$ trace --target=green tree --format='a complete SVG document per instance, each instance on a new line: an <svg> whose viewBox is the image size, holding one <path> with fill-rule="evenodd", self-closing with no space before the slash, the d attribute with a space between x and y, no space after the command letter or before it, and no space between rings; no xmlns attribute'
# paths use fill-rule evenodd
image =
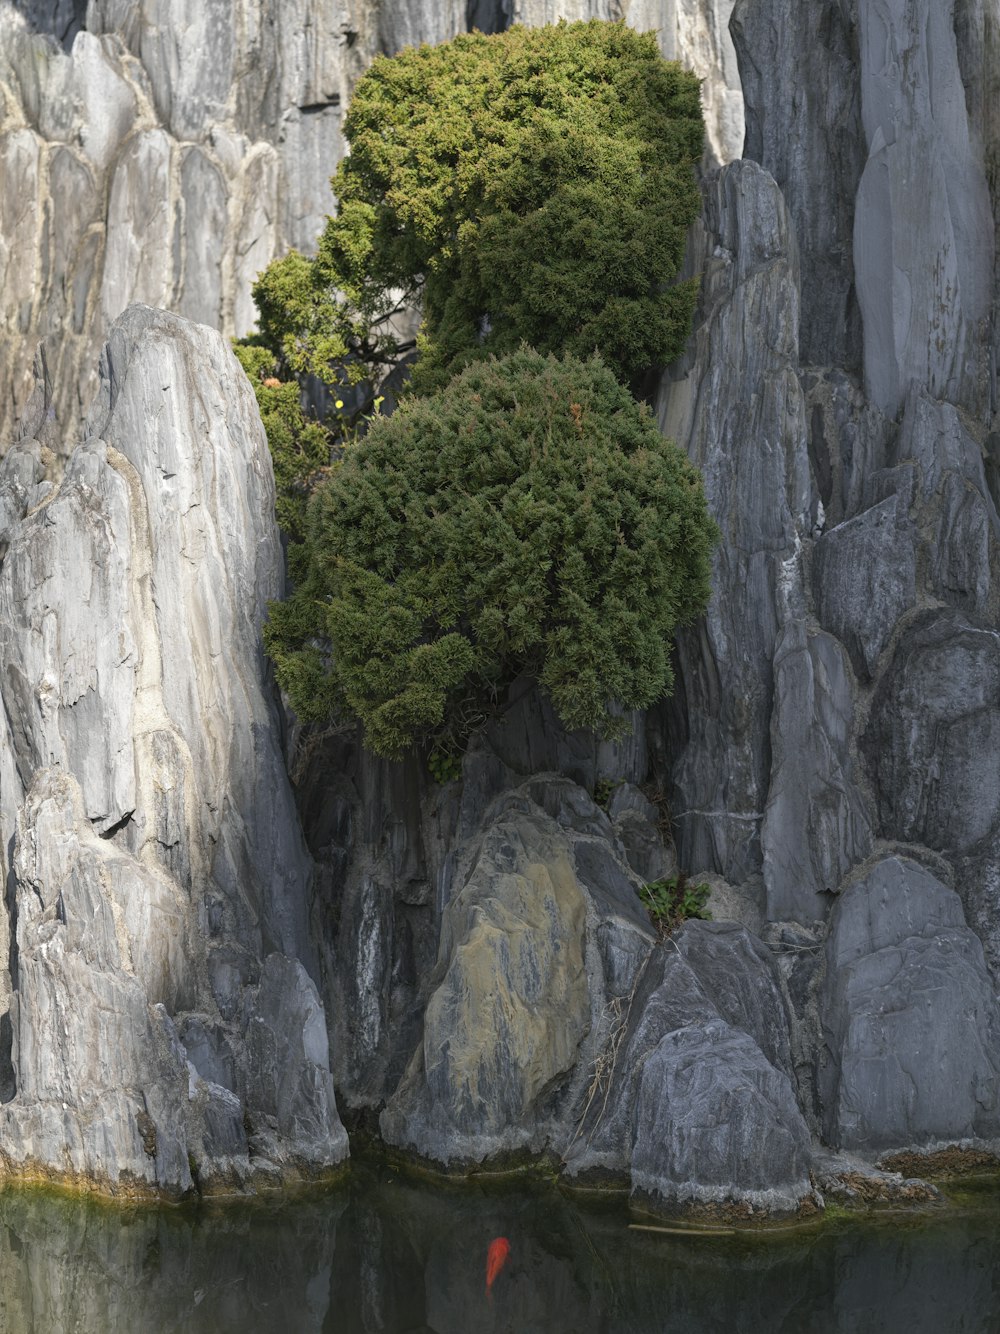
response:
<svg viewBox="0 0 1000 1334"><path fill-rule="evenodd" d="M595 349L626 383L678 354L689 331L696 283L676 283L688 228L700 206L694 171L704 139L697 78L661 58L654 39L619 24L594 21L484 35L476 33L377 60L358 84L344 127L352 149L332 180L338 212L328 221L314 261L295 252L271 265L255 286L262 338L296 373L313 372L334 383L378 378L410 350L394 329L394 316L406 304L420 303L424 319L412 388L427 393L475 357L514 351L524 340L537 348L589 356Z"/></svg>
<svg viewBox="0 0 1000 1334"><path fill-rule="evenodd" d="M330 463L332 437L323 425L303 412L300 386L296 380L281 381L278 377L278 361L270 350L247 340L234 344L234 351L254 389L273 460L276 491L276 516L283 531L296 542L301 539L307 500L312 487Z"/></svg>
<svg viewBox="0 0 1000 1334"><path fill-rule="evenodd" d="M614 708L648 707L671 687L669 648L674 628L698 615L708 601L711 546L715 536L697 471L598 359L555 358L526 348L504 358L475 363L435 394L406 401L391 417L377 420L315 491L307 517L305 576L288 603L273 605L265 636L281 682L303 720L361 719L367 745L381 755L396 756L416 741L457 742L495 708L506 687L524 671L537 678L565 725L614 734L622 724Z"/></svg>

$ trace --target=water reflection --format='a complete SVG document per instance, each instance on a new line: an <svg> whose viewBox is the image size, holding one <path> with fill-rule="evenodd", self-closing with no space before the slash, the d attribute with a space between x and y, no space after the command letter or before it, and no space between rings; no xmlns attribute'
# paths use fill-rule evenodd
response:
<svg viewBox="0 0 1000 1334"><path fill-rule="evenodd" d="M320 1334L427 1334L667 1333L785 1334L906 1330L907 1334L997 1330L1000 1309L1000 1197L992 1191L967 1210L916 1222L859 1223L781 1238L674 1239L628 1231L623 1213L582 1211L550 1190L445 1190L416 1184L374 1168L355 1170L348 1185L319 1199L284 1205L231 1208L224 1211L120 1211L21 1191L0 1195L0 1328L7 1334L183 1331L187 1334ZM511 1239L511 1255L488 1295L485 1288L485 1260L490 1241L500 1235Z"/></svg>

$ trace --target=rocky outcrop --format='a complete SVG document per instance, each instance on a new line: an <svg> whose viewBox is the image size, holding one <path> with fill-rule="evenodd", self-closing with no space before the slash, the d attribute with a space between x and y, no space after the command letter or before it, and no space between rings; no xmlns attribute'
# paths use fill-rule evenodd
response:
<svg viewBox="0 0 1000 1334"><path fill-rule="evenodd" d="M173 0L93 0L87 5L0 2L0 383L0 451L32 392L32 361L40 338L48 343L61 450L71 448L97 385L94 367L112 322L130 302L143 301L240 337L255 326L250 286L269 261L293 247L310 254L334 203L328 181L345 148L340 124L354 84L376 55L412 44L442 42L471 26L498 32L514 21L535 25L560 19L621 18L638 28L658 30L664 55L691 65L704 80L707 126L712 153L721 161L738 155L742 145L742 96L726 25L733 0L643 0L565 4L542 0L430 3L349 0L333 5L310 0L203 0L178 6Z"/></svg>
<svg viewBox="0 0 1000 1334"><path fill-rule="evenodd" d="M796 1103L787 1015L774 964L766 948L741 926L692 922L667 947L655 939L622 848L603 812L577 786L542 774L494 799L469 843L457 847L453 889L442 915L438 959L428 981L419 1044L379 1120L383 1140L422 1159L454 1169L488 1162L500 1166L543 1153L560 1155L569 1174L582 1181L612 1177L630 1182L635 1201L662 1213L701 1209L714 1216L784 1215L815 1206L809 1179L810 1133Z"/></svg>
<svg viewBox="0 0 1000 1334"><path fill-rule="evenodd" d="M17 188L0 189L0 283L15 361L39 331L62 331L37 362L38 387L0 472L0 824L11 888L0 928L0 1147L8 1170L96 1181L115 1191L223 1189L335 1164L347 1149L333 1099L397 1150L448 1170L546 1155L579 1184L627 1184L637 1208L734 1220L808 1213L822 1198L928 1199L928 1189L871 1169L876 1154L983 1150L1000 1134L997 970L1000 965L1000 517L992 335L997 127L990 90L998 16L979 2L722 0L537 2L287 9L273 25L264 1L202 5L171 26L156 3L94 0L46 11L65 49L36 34L43 7L4 8L2 153ZM677 643L677 694L615 746L563 732L530 681L519 682L452 782L433 782L419 755L392 765L365 754L353 732L296 733L291 755L316 881L298 831L258 632L267 599L281 589L269 467L249 390L215 332L136 307L114 325L87 434L54 486L59 414L82 391L78 356L122 302L142 294L229 332L249 327L248 281L280 245L315 234L349 85L376 52L462 28L598 16L658 27L666 55L696 52L714 71L706 96L718 157L728 157L739 103L723 27L729 9L747 104L747 157L708 175L687 262L704 276L693 339L658 390L658 419L699 464L721 533L709 614ZM645 910L640 889L680 867L709 879L715 922L689 922L664 942Z"/></svg>
<svg viewBox="0 0 1000 1334"><path fill-rule="evenodd" d="M547 1144L543 1128L554 1112L551 1105L573 1072L580 1047L591 1028L591 997L585 965L588 898L575 870L572 842L544 812L514 799L489 822L471 872L451 898L443 916L437 977L431 978L420 1047L380 1120L384 1139L437 1162L477 1162L525 1148L539 1152ZM639 916L637 898L633 889L633 916Z"/></svg>
<svg viewBox="0 0 1000 1334"><path fill-rule="evenodd" d="M865 159L861 122L854 20L858 0L817 0L805 7L791 0L736 0L731 25L746 104L745 156L761 165L774 178L786 203L801 259L801 352L806 363L839 365L858 370L860 318L853 272L853 205Z"/></svg>
<svg viewBox="0 0 1000 1334"><path fill-rule="evenodd" d="M255 325L249 286L269 260L292 245L311 249L333 202L327 182L342 152L340 118L354 81L378 48L373 16L305 1L283 7L280 22L255 0L215 0L179 12L175 6L96 0L71 23L40 4L22 16L6 1L0 8L0 233L14 245L0 256L1 365L8 390L0 412L0 435L7 437L30 389L33 348L41 337L48 338L58 413L71 448L96 386L97 353L115 318L134 300L163 307L239 336Z"/></svg>
<svg viewBox="0 0 1000 1334"><path fill-rule="evenodd" d="M983 119L981 56L995 37L995 21L977 6L907 4L778 6L738 0L732 22L747 98L747 156L758 161L731 165L705 187L705 279L690 357L664 379L660 419L701 465L723 537L715 568L715 599L702 632L679 643L681 691L651 752L671 765L680 864L712 870L748 887L763 879L770 941L792 1006L792 1042L802 1111L830 1144L854 1148L989 1139L994 1136L997 843L996 666L1000 548L991 432L989 305L994 244L986 177L992 130ZM913 198L915 160L929 163L928 194Z"/></svg>
<svg viewBox="0 0 1000 1334"><path fill-rule="evenodd" d="M578 1130L566 1154L566 1173L581 1182L626 1175L636 1204L660 1213L683 1214L694 1211L711 1218L745 1218L757 1212L785 1216L813 1206L809 1170L812 1152L809 1131L796 1102L787 1013L775 966L766 948L745 929L731 923L689 922L668 944L649 953L625 1006L619 1008L609 1044L595 1068L595 1081Z"/></svg>
<svg viewBox="0 0 1000 1334"><path fill-rule="evenodd" d="M3 995L6 1031L2 1148L6 1166L118 1189L182 1193L192 1187L191 1163L203 1187L331 1166L347 1152L335 1105L307 917L311 864L301 838L280 748L278 722L258 636L267 603L283 582L269 458L250 388L219 334L142 307L132 307L116 324L102 360L102 390L91 414L88 439L73 452L58 489L44 482L31 443L23 442L3 462L4 552L0 574L0 717L0 839L11 850Z"/></svg>
<svg viewBox="0 0 1000 1334"><path fill-rule="evenodd" d="M852 5L785 6L780 50L772 7L740 0L732 20L748 96L748 157L707 180L689 262L704 278L689 354L666 374L657 403L661 424L698 462L723 537L715 557L713 600L703 624L678 642L676 698L636 727L628 751L603 756L560 733L530 690L513 702L508 723L466 759L461 783L435 790L415 765L386 798L355 761L354 780L380 805L376 826L393 845L376 859L356 816L327 822L341 830L324 889L342 904L334 977L352 976L354 1004L378 993L378 1058L359 1051L345 1084L358 1107L386 1102L381 1127L389 1142L450 1168L530 1151L558 1154L572 1179L628 1181L636 1205L662 1213L734 1218L807 1212L819 1205L814 1179L854 1198L927 1199L927 1188L880 1177L861 1159L817 1155L816 1137L841 1152L983 1143L995 1135L997 887L999 775L995 760L998 528L983 327L956 303L952 344L922 354L938 276L920 224L909 238L917 349L883 345L878 322L893 305L867 266L875 223L887 235L906 232L906 206L871 212L870 182L931 141L957 145L948 172L972 172L966 201L949 203L961 271L992 265L975 106L975 15L940 10L918 40L914 6L882 6L887 51L907 51L936 91L894 92L881 112L881 142L870 118L882 73ZM717 924L690 923L663 948L636 921L628 949L620 944L621 876L626 864L645 881L676 865L661 835L670 826L680 866L709 875ZM963 75L969 85L966 128L955 122ZM926 1000L941 988L940 1029ZM775 78L782 61L810 74Z"/></svg>
<svg viewBox="0 0 1000 1334"><path fill-rule="evenodd" d="M826 1140L836 1147L872 1149L994 1138L1000 1129L1000 1007L979 939L968 927L958 895L917 864L899 856L880 859L837 898L826 949L826 972L821 1005L824 1040L819 1078Z"/></svg>
<svg viewBox="0 0 1000 1334"><path fill-rule="evenodd" d="M814 897L867 852L870 835L863 805L851 790L845 719L852 711L836 649L808 632L803 551L816 524L817 508L811 488L805 400L798 376L799 257L785 204L772 179L754 163L732 164L706 186L702 303L689 364L665 384L661 397L661 424L667 434L683 442L703 473L710 506L724 534L715 555L712 602L702 628L679 639L679 687L670 720L674 823L682 865L715 870L737 884L768 866L769 914L811 920ZM827 813L820 825L805 818L809 792L821 788ZM801 748L803 719L810 733L811 758ZM804 691L816 700L805 712L798 703Z"/></svg>
<svg viewBox="0 0 1000 1334"><path fill-rule="evenodd" d="M701 1021L666 1035L642 1067L635 1115L636 1131L630 1171L633 1199L678 1212L711 1205L720 1217L792 1214L813 1203L809 1174L811 1151L808 1130L799 1110L790 1081L766 1061L750 1037L717 1020Z"/></svg>
<svg viewBox="0 0 1000 1334"><path fill-rule="evenodd" d="M912 383L982 419L990 412L991 308L994 249L993 217L985 176L982 147L965 109L955 25L958 2L880 0L859 7L858 24L861 117L867 153L855 203L854 248L858 295L864 329L865 388L874 404L889 415L896 416Z"/></svg>

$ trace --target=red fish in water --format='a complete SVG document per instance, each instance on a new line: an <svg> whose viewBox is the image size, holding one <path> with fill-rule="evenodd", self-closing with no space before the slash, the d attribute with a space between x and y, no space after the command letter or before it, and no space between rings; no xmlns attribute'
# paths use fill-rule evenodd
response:
<svg viewBox="0 0 1000 1334"><path fill-rule="evenodd" d="M486 1273L486 1293L490 1295L493 1284L507 1260L511 1249L509 1241L506 1237L497 1237L490 1243L487 1254Z"/></svg>

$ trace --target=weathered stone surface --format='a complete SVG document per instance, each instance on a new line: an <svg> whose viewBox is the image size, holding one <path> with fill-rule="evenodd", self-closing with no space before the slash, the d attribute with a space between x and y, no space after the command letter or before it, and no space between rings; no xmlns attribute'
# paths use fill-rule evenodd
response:
<svg viewBox="0 0 1000 1334"><path fill-rule="evenodd" d="M855 377L838 368L805 366L800 375L805 397L809 431L809 455L813 478L814 493L813 536L840 524L873 503L872 485L879 472L885 468L892 425L865 397Z"/></svg>
<svg viewBox="0 0 1000 1334"><path fill-rule="evenodd" d="M854 198L865 162L854 24L858 0L813 0L808 5L791 0L736 0L731 26L747 108L745 154L773 175L786 201L800 252L802 268L801 342L803 361L859 369L861 362L860 317L854 285L852 245Z"/></svg>
<svg viewBox="0 0 1000 1334"><path fill-rule="evenodd" d="M339 1122L330 1070L328 1037L324 1012L315 985L301 964L279 954L270 954L264 962L259 986L249 1017L246 1036L248 1053L246 1103L256 1142L270 1159L291 1155L297 1162L323 1167L342 1159L348 1152L347 1136Z"/></svg>
<svg viewBox="0 0 1000 1334"><path fill-rule="evenodd" d="M4 1166L8 1172L33 1171L97 1183L116 1192L147 1186L177 1196L192 1188L186 1153L186 1071L173 1046L164 1005L183 1005L193 990L195 952L184 899L177 886L101 840L85 818L79 785L68 775L48 770L37 777L17 825L12 866L16 922L16 991L12 1001L12 1084L17 1093L0 1108Z"/></svg>
<svg viewBox="0 0 1000 1334"><path fill-rule="evenodd" d="M891 856L879 861L838 897L826 951L827 970L821 1009L824 1041L818 1075L825 1139L836 1147L881 1149L997 1135L1000 1124L1000 1011L979 940L966 925L960 897L912 860Z"/></svg>
<svg viewBox="0 0 1000 1334"><path fill-rule="evenodd" d="M825 915L822 893L837 885L848 870L867 855L872 845L872 817L858 788L850 746L854 720L854 689L847 657L837 640L826 634L807 635L800 622L788 624L775 649L775 698L771 729L771 779L761 836L769 920L813 921Z"/></svg>
<svg viewBox="0 0 1000 1334"><path fill-rule="evenodd" d="M623 846L629 866L646 883L668 877L677 872L676 855L672 846L665 845L664 836L668 831L669 814L632 783L622 782L615 786L607 805L608 814L613 823L614 832Z"/></svg>
<svg viewBox="0 0 1000 1334"><path fill-rule="evenodd" d="M437 922L450 888L453 801L445 799L443 817L424 819L427 784L413 758L403 764L379 760L364 751L354 733L325 745L301 766L302 815L318 862L317 905L317 942L324 956L325 995L333 1039L333 1068L339 1095L347 1106L380 1106L396 1086L419 1038L427 981L437 955ZM440 840L435 835L439 823L444 827Z"/></svg>
<svg viewBox="0 0 1000 1334"><path fill-rule="evenodd" d="M721 1018L753 1039L772 1065L790 1075L791 1067L787 1010L779 987L773 957L761 941L745 928L732 923L690 921L676 938L677 951L700 980L703 989Z"/></svg>
<svg viewBox="0 0 1000 1334"><path fill-rule="evenodd" d="M808 1194L809 1134L795 1102L788 1016L772 954L757 938L735 923L690 921L644 964L625 1003L618 1006L605 1048L595 1065L594 1082L580 1127L566 1154L566 1170L574 1177L599 1172L631 1177L633 1194L647 1206L665 1213L695 1205L747 1206L778 1214L794 1211ZM748 1145L756 1138L759 1152L755 1158Z"/></svg>
<svg viewBox="0 0 1000 1334"><path fill-rule="evenodd" d="M271 1159L335 1163L346 1148L329 1085L329 1064L310 1034L325 1021L301 962L316 967L306 922L311 869L296 819L259 637L267 601L283 584L270 463L251 390L220 335L165 314L134 306L116 323L102 363L102 392L91 413L91 437L72 454L58 489L48 489L26 443L5 459L0 487L5 543L0 570L0 717L0 840L13 845L17 935L0 991L13 1033L4 1150L14 1163L36 1157L43 1170L71 1172L113 1187L122 1177L172 1193L187 1189L187 1059L171 1020L198 1013L198 1047L210 1030L220 1059L227 1050L233 1071L223 1080L240 1099L262 1096L268 1079L286 1082L291 1108L276 1110ZM258 1042L250 1080L243 1018L253 997L263 1024L280 1014L286 1046L304 1045L311 1064L306 1075L277 1047L270 1066ZM163 1161L137 1170L129 1138L142 1105L159 1129ZM87 1112L117 1081L124 1101L96 1141ZM303 1112L296 1100L310 1079L319 1090ZM167 1094L178 1071L184 1096L176 1107ZM58 1016L64 1009L80 1015L60 1031ZM211 1178L212 1163L202 1158L198 1171ZM159 1036L170 1030L169 1054Z"/></svg>
<svg viewBox="0 0 1000 1334"><path fill-rule="evenodd" d="M705 906L714 922L734 922L745 927L753 934L759 934L764 924L765 896L762 877L752 877L739 886L732 886L721 877L708 872L696 871L689 878L696 884L707 884L710 890Z"/></svg>
<svg viewBox="0 0 1000 1334"><path fill-rule="evenodd" d="M782 0L778 10L761 0L738 0L732 25L747 102L747 154L773 173L788 202L803 257L803 351L806 361L864 370L867 393L876 407L895 417L912 381L980 415L989 405L990 340L987 325L993 288L994 226L982 155L985 53L989 42L985 17L951 0L879 0L875 4L826 0L806 6ZM963 72L973 95L971 126L962 84Z"/></svg>
<svg viewBox="0 0 1000 1334"><path fill-rule="evenodd" d="M1000 518L986 478L984 445L972 433L967 422L953 405L935 401L915 390L908 397L892 461L902 468L912 463L916 467L915 496L921 536L920 550L926 567L926 583L937 599L997 621L1000 613Z"/></svg>
<svg viewBox="0 0 1000 1334"><path fill-rule="evenodd" d="M595 1061L614 1028L650 954L654 933L607 817L579 787L555 775L541 775L519 786L517 776L500 769L495 775L502 785L485 807L479 804L489 790L480 787L473 806L463 805L448 841L442 870L449 885L441 922L437 964L420 985L422 1020L415 1029L414 1057L381 1117L382 1134L392 1143L442 1163L456 1164L549 1147L561 1151L574 1137ZM466 758L467 782L483 767L481 749ZM408 925L397 901L393 929ZM428 851L435 860L441 854L428 842Z"/></svg>
<svg viewBox="0 0 1000 1334"><path fill-rule="evenodd" d="M442 923L439 974L424 1015L422 1043L403 1082L381 1117L382 1134L388 1141L445 1163L484 1159L519 1147L540 1150L548 1100L571 1074L592 1016L585 964L587 900L575 874L569 845L553 821L543 815L512 813L491 823L469 878L448 905Z"/></svg>
<svg viewBox="0 0 1000 1334"><path fill-rule="evenodd" d="M785 204L771 177L753 162L733 163L705 185L705 272L690 361L683 379L667 377L661 387L660 420L665 433L682 442L703 471L709 508L723 532L714 559L713 596L701 629L679 636L676 704L671 706L668 750L672 750L673 812L680 864L718 872L736 884L761 869L760 832L769 781L769 730L774 687L773 659L783 623L804 616L801 554L803 535L810 531L810 487L804 402L798 379L798 256Z"/></svg>
<svg viewBox="0 0 1000 1334"><path fill-rule="evenodd" d="M812 560L813 587L818 619L823 626L840 639L850 653L853 666L860 679L873 679L878 661L900 617L915 605L917 596L917 565L916 536L909 518L908 496L898 493L849 520L827 531L816 544Z"/></svg>
<svg viewBox="0 0 1000 1334"><path fill-rule="evenodd" d="M588 730L569 731L562 725L546 695L530 680L521 677L510 689L510 701L499 719L487 728L489 746L510 770L525 775L540 772L561 773L593 792L598 784L622 781L641 782L646 775L648 764L644 716L638 711L632 711L627 718L628 731L620 740L604 741Z"/></svg>
<svg viewBox="0 0 1000 1334"><path fill-rule="evenodd" d="M387 54L394 54L405 47L426 43L436 45L449 40L466 29L466 0L441 0L436 4L411 4L404 0L384 0L378 7L378 14L380 45Z"/></svg>
<svg viewBox="0 0 1000 1334"><path fill-rule="evenodd" d="M858 295L863 317L865 384L870 397L887 415L896 416L912 381L980 417L989 408L989 317L994 265L994 223L979 144L970 131L961 81L954 24L955 0L874 0L858 9L861 104L867 159L858 190L854 235Z"/></svg>
<svg viewBox="0 0 1000 1334"><path fill-rule="evenodd" d="M992 627L974 625L957 612L926 613L908 628L876 693L865 744L872 785L877 795L880 821L884 835L965 856L992 838L1000 821L1000 637Z"/></svg>
<svg viewBox="0 0 1000 1334"><path fill-rule="evenodd" d="M724 164L742 156L744 144L744 96L730 26L734 0L619 0L619 6L627 23L639 31L656 31L664 57L679 61L691 69L703 80L702 95L708 149L717 164Z"/></svg>
<svg viewBox="0 0 1000 1334"><path fill-rule="evenodd" d="M437 788L415 756L400 764L377 760L365 752L353 735L328 740L296 759L304 820L318 864L317 933L324 959L338 1095L351 1108L377 1108L392 1095L421 1039L424 1007L438 979L436 973L442 915L466 879L494 803L554 821L568 841L572 869L596 912L591 948L600 956L604 988L614 995L629 990L650 937L649 921L637 898L635 877L628 874L627 837L652 871L671 864L658 827L659 810L635 788L619 783L608 801L614 819L564 773L538 772L527 780L501 761L484 736L476 740L464 758L461 779ZM548 739L553 754L567 739L558 729ZM586 739L592 762L598 748L592 738Z"/></svg>
<svg viewBox="0 0 1000 1334"><path fill-rule="evenodd" d="M631 1169L633 1198L668 1212L696 1205L731 1206L777 1216L794 1213L813 1195L809 1178L810 1140L788 1077L769 1064L750 1037L718 1020L700 1021L667 1034L643 1064L636 1111L636 1127Z"/></svg>

